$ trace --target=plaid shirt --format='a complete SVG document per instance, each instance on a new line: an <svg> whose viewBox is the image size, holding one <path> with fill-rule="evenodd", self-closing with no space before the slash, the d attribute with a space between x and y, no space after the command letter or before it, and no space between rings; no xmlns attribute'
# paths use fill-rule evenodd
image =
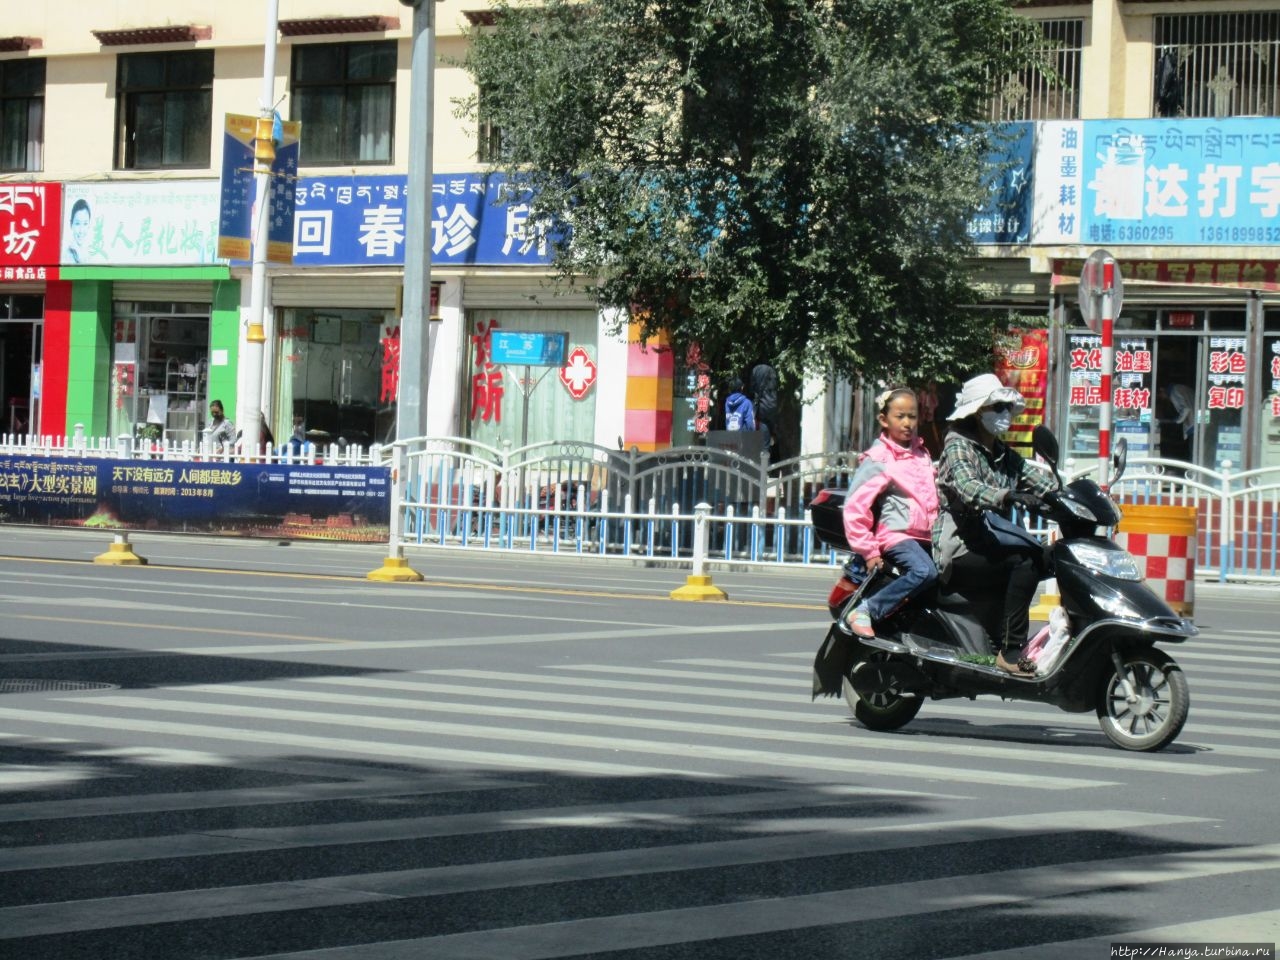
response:
<svg viewBox="0 0 1280 960"><path fill-rule="evenodd" d="M1013 490L1029 491L1041 495L1053 491L1057 485L1052 476L1025 461L1019 454L998 439L990 451L975 439L953 429L947 435L937 469L939 497L942 508L933 530L935 545L942 539L943 511L950 511L958 528L962 530L985 510L994 510L1008 517L1009 513L1006 503L1007 492Z"/></svg>

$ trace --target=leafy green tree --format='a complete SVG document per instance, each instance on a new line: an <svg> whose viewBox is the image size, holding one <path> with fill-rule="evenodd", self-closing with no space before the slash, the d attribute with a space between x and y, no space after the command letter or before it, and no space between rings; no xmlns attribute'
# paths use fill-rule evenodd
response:
<svg viewBox="0 0 1280 960"><path fill-rule="evenodd" d="M981 126L995 79L1028 62L1040 34L1004 0L550 0L534 5L497 0L495 25L474 30L466 64L482 94L459 108L501 128L500 161L514 191L531 196L536 221L570 227L571 235L551 228L560 280L594 285L600 306L625 309L650 330L666 327L677 344L697 341L719 372L735 371L766 357L791 384L804 373L952 380L969 369L988 369L993 337L1004 321L993 312L965 310L982 299L971 283L965 220L980 205L990 132Z"/></svg>

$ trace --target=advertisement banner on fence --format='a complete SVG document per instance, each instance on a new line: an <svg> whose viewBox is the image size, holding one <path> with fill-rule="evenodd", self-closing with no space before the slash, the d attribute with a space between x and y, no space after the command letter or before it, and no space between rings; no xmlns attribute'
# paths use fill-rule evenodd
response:
<svg viewBox="0 0 1280 960"><path fill-rule="evenodd" d="M93 529L206 533L231 536L378 542L386 541L389 534L389 472L388 468L301 464L248 464L187 461L149 461L0 455L0 522L82 527Z"/></svg>

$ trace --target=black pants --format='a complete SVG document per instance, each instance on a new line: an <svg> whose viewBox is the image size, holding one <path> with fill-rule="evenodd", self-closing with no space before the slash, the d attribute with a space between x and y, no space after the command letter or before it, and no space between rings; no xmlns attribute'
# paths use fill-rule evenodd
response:
<svg viewBox="0 0 1280 960"><path fill-rule="evenodd" d="M984 554L971 552L955 558L948 586L967 597L990 598L991 602L984 605L983 627L996 644L1007 653L1021 648L1026 643L1029 625L1029 608L1040 582L1048 574L1044 551L1018 550Z"/></svg>

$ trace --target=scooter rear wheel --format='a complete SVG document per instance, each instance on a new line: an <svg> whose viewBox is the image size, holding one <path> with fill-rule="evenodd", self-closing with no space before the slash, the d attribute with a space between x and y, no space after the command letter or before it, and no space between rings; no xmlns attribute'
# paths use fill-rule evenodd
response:
<svg viewBox="0 0 1280 960"><path fill-rule="evenodd" d="M854 667L859 675L860 685L867 689L867 680L872 681L872 689L860 696L848 676L843 678L842 689L847 703L856 718L863 726L876 731L889 731L898 729L912 720L921 709L922 701L919 696L903 696L897 682L888 671L881 670L878 665L887 660L888 654L877 652ZM869 676L865 671L873 671Z"/></svg>
<svg viewBox="0 0 1280 960"><path fill-rule="evenodd" d="M1128 679L1136 696L1134 703L1128 701L1121 675L1113 669L1105 674L1099 690L1096 712L1103 732L1112 743L1126 750L1147 752L1162 749L1178 736L1188 716L1190 698L1188 685L1181 669L1173 658L1158 649L1151 648L1122 654L1124 677Z"/></svg>

